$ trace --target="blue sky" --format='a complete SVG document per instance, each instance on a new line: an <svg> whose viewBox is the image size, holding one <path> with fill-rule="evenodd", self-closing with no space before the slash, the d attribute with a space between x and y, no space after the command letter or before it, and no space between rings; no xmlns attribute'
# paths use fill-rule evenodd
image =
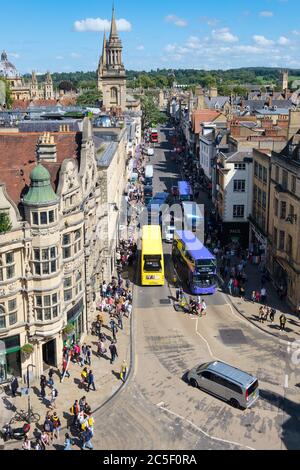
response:
<svg viewBox="0 0 300 470"><path fill-rule="evenodd" d="M198 0L152 0L147 2L139 0L115 0L116 15L119 22L124 49L124 62L127 69L146 70L161 68L203 68L208 69L250 66L266 66L300 68L300 0L215 0L210 2ZM5 49L20 72L25 73L34 69L41 73L47 70L61 72L96 69L102 45L103 29L108 27L111 16L111 2L102 0L72 1L53 0L44 2L33 0L26 2L16 0L1 5L0 49Z"/></svg>

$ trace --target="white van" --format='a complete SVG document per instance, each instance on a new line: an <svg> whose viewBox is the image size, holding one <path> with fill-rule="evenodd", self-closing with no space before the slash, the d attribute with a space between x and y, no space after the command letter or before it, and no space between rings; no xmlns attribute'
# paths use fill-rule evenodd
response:
<svg viewBox="0 0 300 470"><path fill-rule="evenodd" d="M147 149L147 155L150 156L154 156L154 149L150 147L150 148Z"/></svg>
<svg viewBox="0 0 300 470"><path fill-rule="evenodd" d="M165 226L164 239L166 243L173 243L174 237L174 235L176 228L175 226L167 226L166 228Z"/></svg>

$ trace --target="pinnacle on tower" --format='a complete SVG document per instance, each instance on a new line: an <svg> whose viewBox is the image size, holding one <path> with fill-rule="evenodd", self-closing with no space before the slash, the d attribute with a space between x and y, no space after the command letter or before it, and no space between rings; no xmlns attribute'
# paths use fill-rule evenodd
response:
<svg viewBox="0 0 300 470"><path fill-rule="evenodd" d="M111 28L110 35L110 39L118 38L117 25L116 26L115 9L113 4L112 15Z"/></svg>
<svg viewBox="0 0 300 470"><path fill-rule="evenodd" d="M105 66L107 62L106 53L106 32L104 31L103 43L102 56L102 65L104 65Z"/></svg>

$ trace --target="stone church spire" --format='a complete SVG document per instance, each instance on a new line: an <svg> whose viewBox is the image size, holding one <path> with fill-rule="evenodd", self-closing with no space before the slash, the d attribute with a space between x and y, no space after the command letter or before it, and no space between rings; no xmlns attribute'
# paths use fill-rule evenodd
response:
<svg viewBox="0 0 300 470"><path fill-rule="evenodd" d="M112 16L111 27L110 36L110 40L115 39L119 39L117 28L115 14L115 9L113 4Z"/></svg>

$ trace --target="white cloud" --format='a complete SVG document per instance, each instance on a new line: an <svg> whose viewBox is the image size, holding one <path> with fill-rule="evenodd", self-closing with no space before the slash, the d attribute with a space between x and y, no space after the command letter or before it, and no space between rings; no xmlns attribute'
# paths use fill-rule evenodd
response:
<svg viewBox="0 0 300 470"><path fill-rule="evenodd" d="M222 29L213 30L212 33L212 37L217 41L225 42L230 43L238 42L239 40L239 38L231 33L229 29L230 28L220 28Z"/></svg>
<svg viewBox="0 0 300 470"><path fill-rule="evenodd" d="M10 56L16 59L19 59L21 57L20 54L16 53L8 53L8 56Z"/></svg>
<svg viewBox="0 0 300 470"><path fill-rule="evenodd" d="M108 19L94 18L87 18L87 19L75 21L74 25L74 29L78 32L82 32L91 31L98 32L109 31L111 27L111 23ZM116 21L118 31L125 31L127 32L132 30L132 26L130 22L123 18Z"/></svg>
<svg viewBox="0 0 300 470"><path fill-rule="evenodd" d="M293 30L292 33L297 36L300 36L300 30Z"/></svg>
<svg viewBox="0 0 300 470"><path fill-rule="evenodd" d="M81 58L81 54L80 54L73 52L69 55L73 58Z"/></svg>
<svg viewBox="0 0 300 470"><path fill-rule="evenodd" d="M259 15L259 16L264 17L273 17L274 15L275 14L271 11L261 11Z"/></svg>
<svg viewBox="0 0 300 470"><path fill-rule="evenodd" d="M279 43L277 44L284 46L290 44L290 40L284 36L280 36L280 37L277 42Z"/></svg>
<svg viewBox="0 0 300 470"><path fill-rule="evenodd" d="M206 16L204 16L200 18L200 21L207 24L207 25L211 26L215 26L221 21L215 18L211 18Z"/></svg>
<svg viewBox="0 0 300 470"><path fill-rule="evenodd" d="M253 39L255 42L257 44L261 46L269 46L274 44L274 41L272 40L270 40L261 35L255 35L254 34Z"/></svg>
<svg viewBox="0 0 300 470"><path fill-rule="evenodd" d="M56 55L56 60L64 60L64 57L60 55L58 55L57 57Z"/></svg>
<svg viewBox="0 0 300 470"><path fill-rule="evenodd" d="M189 23L185 20L176 16L176 15L171 14L166 17L166 21L174 24L179 27L186 27L188 24Z"/></svg>
<svg viewBox="0 0 300 470"><path fill-rule="evenodd" d="M137 48L137 50L142 51L146 50L145 49L144 45L139 45Z"/></svg>

